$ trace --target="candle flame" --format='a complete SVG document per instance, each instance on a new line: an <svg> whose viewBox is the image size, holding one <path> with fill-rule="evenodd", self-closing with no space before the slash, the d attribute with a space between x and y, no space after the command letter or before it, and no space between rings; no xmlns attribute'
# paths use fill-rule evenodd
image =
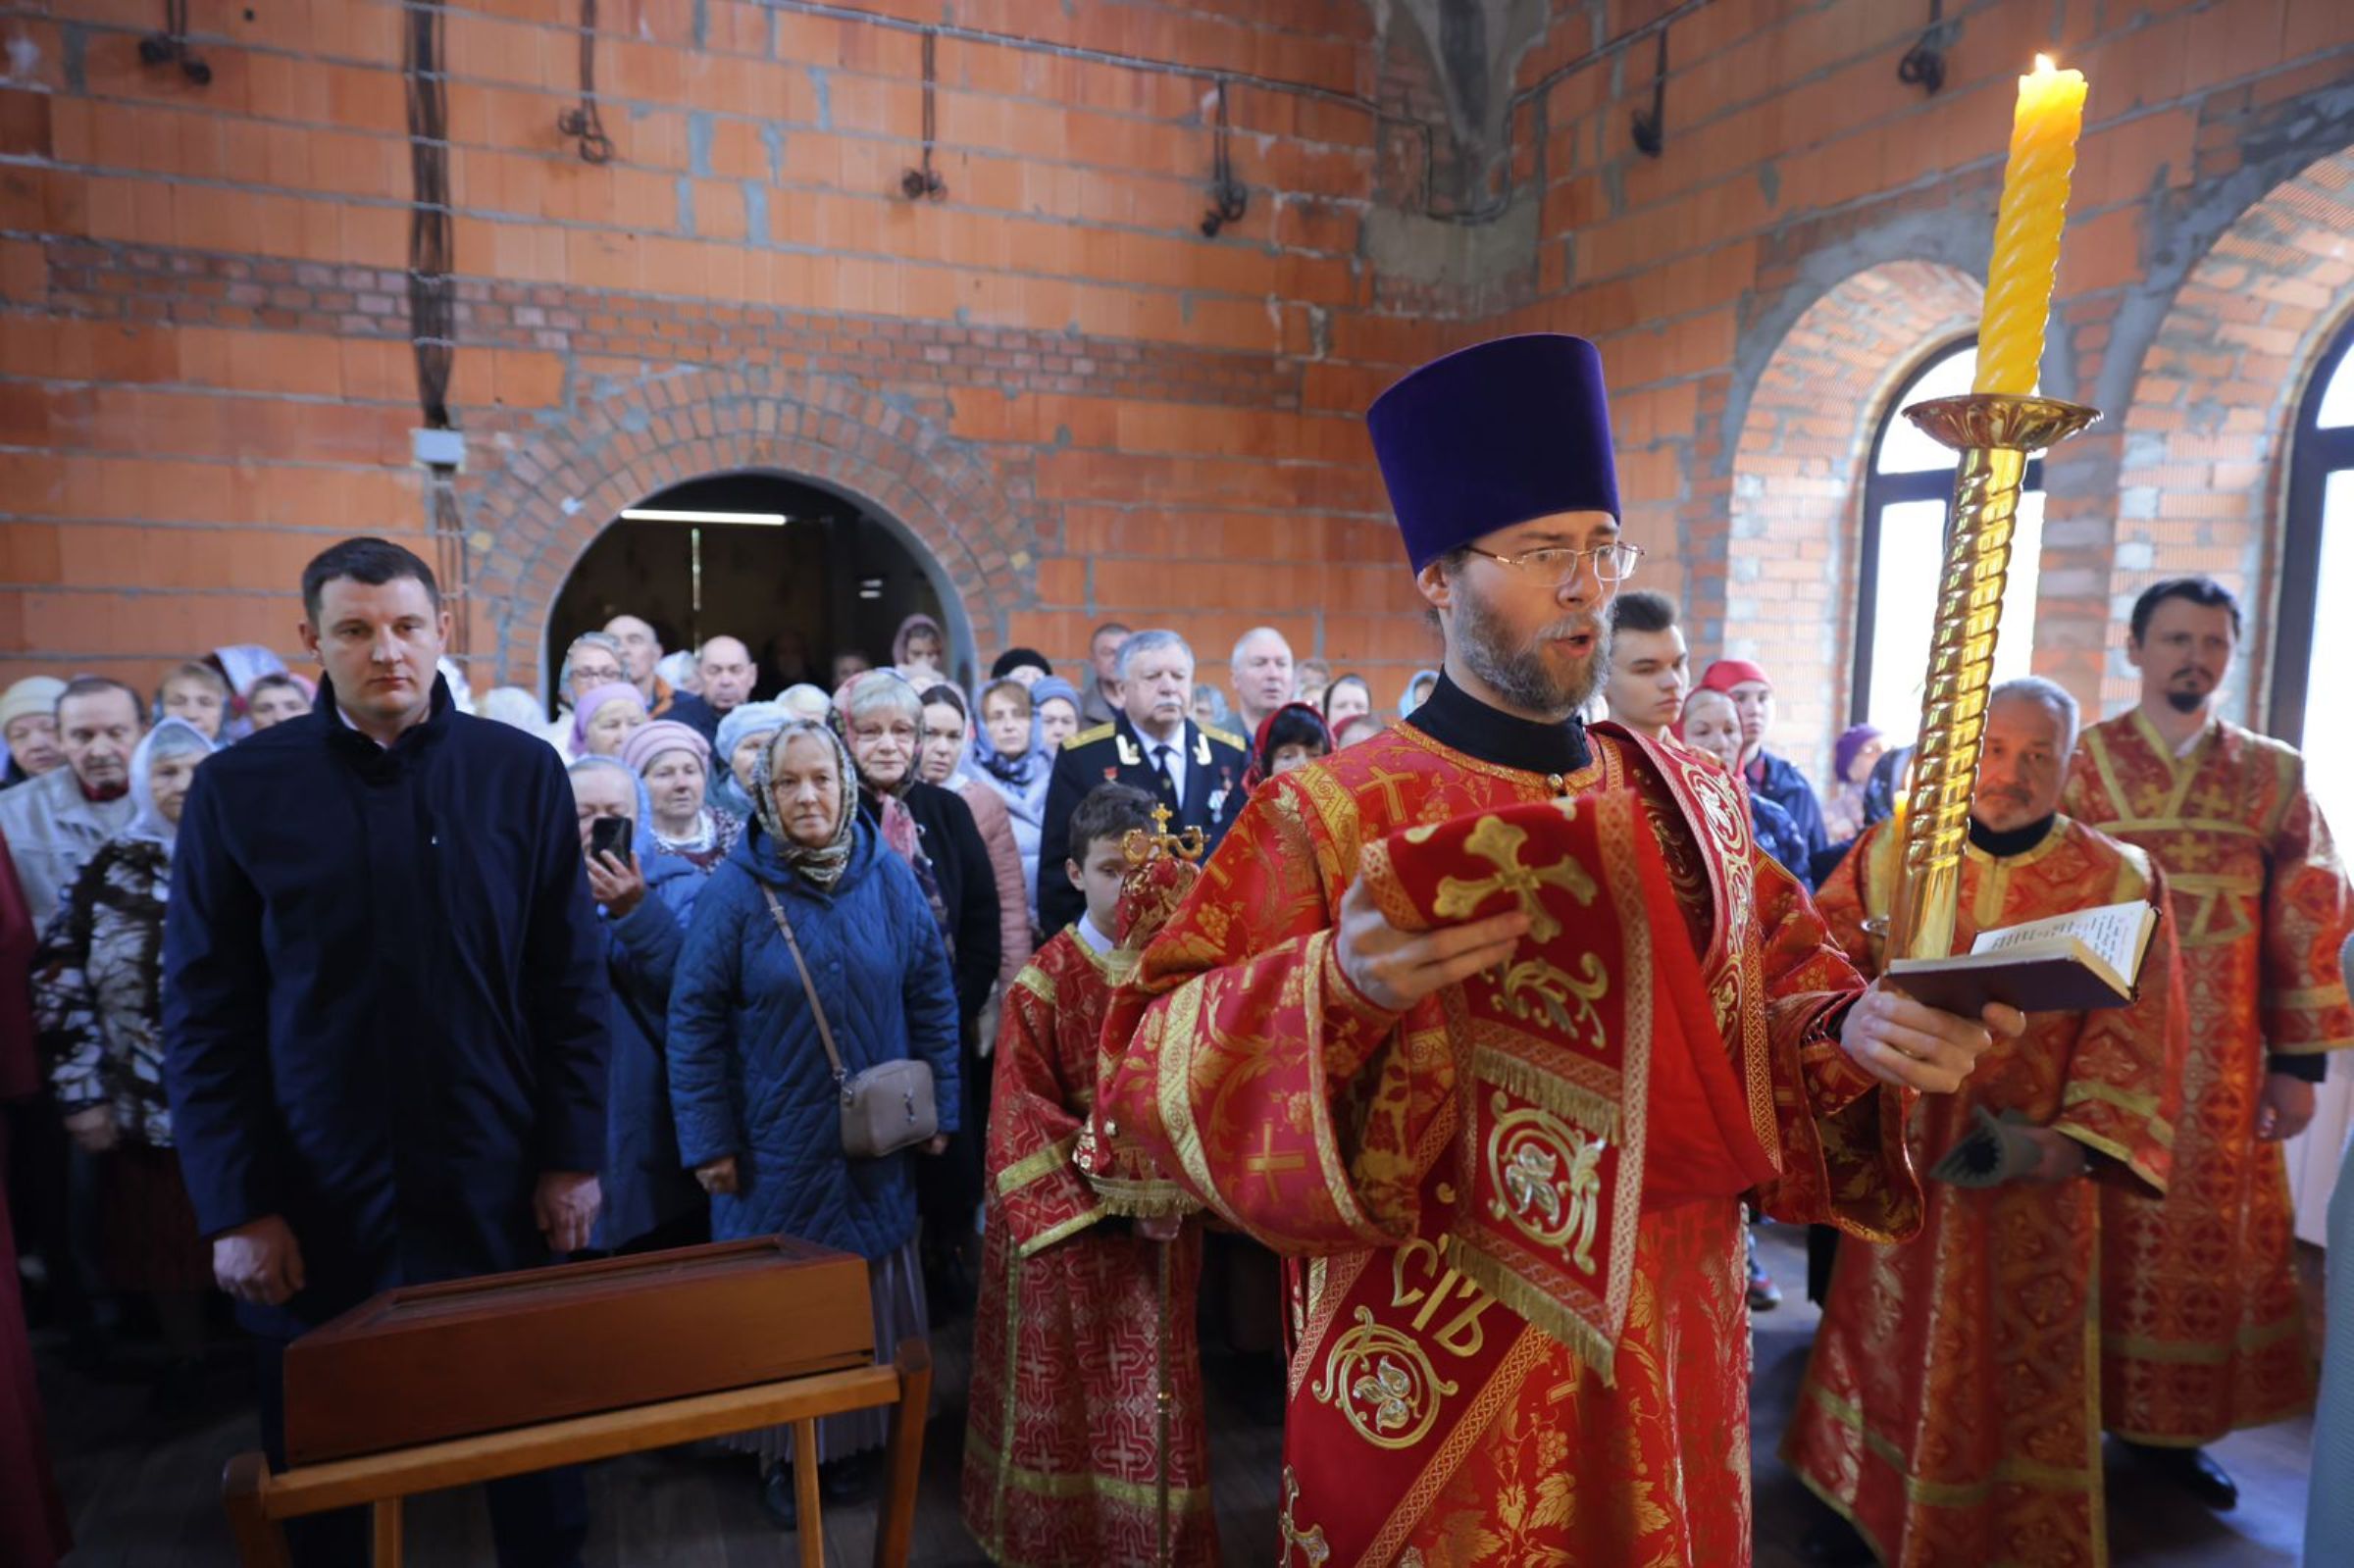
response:
<svg viewBox="0 0 2354 1568"><path fill-rule="evenodd" d="M2056 65L2052 58L2039 52L2034 58L2035 62L2035 71L2037 75L2050 75L2055 71Z"/></svg>

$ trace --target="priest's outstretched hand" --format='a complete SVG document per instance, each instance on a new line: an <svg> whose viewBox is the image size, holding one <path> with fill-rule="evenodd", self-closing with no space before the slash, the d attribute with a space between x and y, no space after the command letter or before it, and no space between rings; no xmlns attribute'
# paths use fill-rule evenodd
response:
<svg viewBox="0 0 2354 1568"><path fill-rule="evenodd" d="M1882 1082L1926 1092L1945 1093L1956 1091L1996 1038L2016 1038L2024 1031L2025 1017L2019 1010L1999 1003L1987 1003L1977 1021L1935 1010L1876 982L1848 1012L1841 1028L1840 1044L1855 1064Z"/></svg>
<svg viewBox="0 0 2354 1568"><path fill-rule="evenodd" d="M1423 932L1407 932L1393 925L1375 902L1364 881L1351 884L1341 904L1335 958L1343 974L1367 1000L1389 1012L1402 1013L1426 996L1507 959L1529 929L1528 916L1517 910L1476 921Z"/></svg>

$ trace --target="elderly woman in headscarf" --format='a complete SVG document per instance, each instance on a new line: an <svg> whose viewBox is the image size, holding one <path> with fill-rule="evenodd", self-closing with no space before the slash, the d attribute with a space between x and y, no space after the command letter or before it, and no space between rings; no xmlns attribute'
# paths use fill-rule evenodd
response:
<svg viewBox="0 0 2354 1568"><path fill-rule="evenodd" d="M1028 688L1038 720L1040 742L1051 757L1081 727L1082 700L1078 689L1067 680L1050 675L1034 682Z"/></svg>
<svg viewBox="0 0 2354 1568"><path fill-rule="evenodd" d="M866 1258L879 1364L890 1364L901 1339L930 1332L916 1250L915 1150L852 1161L844 1153L841 1097L820 1027L820 1008L845 1073L911 1056L931 1066L941 1134L926 1147L938 1154L957 1129L961 1100L956 989L932 907L911 867L859 813L852 757L831 728L796 720L778 730L754 771L755 821L702 889L672 986L668 1045L669 1081L682 1159L713 1196L713 1236L725 1240L784 1233ZM888 1413L878 1410L822 1419L818 1439L822 1492L842 1501L871 1484L871 1468L844 1463L883 1444ZM776 1428L745 1441L763 1459L763 1501L784 1529L795 1525L790 1432Z"/></svg>
<svg viewBox="0 0 2354 1568"><path fill-rule="evenodd" d="M713 753L710 800L717 808L747 824L754 816L754 804L749 791L754 771L767 742L793 715L776 701L740 703L719 721Z"/></svg>
<svg viewBox="0 0 2354 1568"><path fill-rule="evenodd" d="M581 695L574 704L569 753L572 759L587 755L619 756L631 733L650 722L645 700L637 687L626 681L600 685Z"/></svg>
<svg viewBox="0 0 2354 1568"><path fill-rule="evenodd" d="M938 683L923 691L923 731L918 771L920 782L952 791L968 806L987 851L997 891L999 916L1000 953L998 975L999 994L1016 980L1033 951L1028 890L1023 881L1023 861L1004 798L967 767L972 727L963 692L949 683ZM976 1136L986 1127L986 1083L976 1086ZM995 1007L983 1009L984 1055L988 1052Z"/></svg>
<svg viewBox="0 0 2354 1568"><path fill-rule="evenodd" d="M34 1015L52 1091L75 1142L101 1158L98 1205L103 1272L111 1290L150 1296L169 1356L153 1391L161 1413L183 1414L196 1403L204 1337L204 1301L214 1283L210 1257L179 1172L164 1080L161 1003L163 931L178 825L196 768L216 747L203 730L179 717L166 717L139 742L129 767L134 815L121 833L98 848L75 880L32 963Z"/></svg>
<svg viewBox="0 0 2354 1568"><path fill-rule="evenodd" d="M1398 718L1407 718L1429 698L1440 678L1440 672L1433 669L1425 669L1416 672L1407 683L1398 707Z"/></svg>
<svg viewBox="0 0 2354 1568"><path fill-rule="evenodd" d="M944 1311L962 1310L975 1296L967 1251L978 1247L974 1221L981 1195L985 1126L974 1114L982 1094L979 1019L995 984L1001 955L1000 916L988 850L968 806L952 791L919 782L918 769L923 708L918 690L893 671L869 671L853 677L835 695L833 722L852 756L861 817L877 831L886 846L906 860L933 906L954 975L965 1074L960 1121L966 1129L942 1164L926 1167L920 1178L928 1275Z"/></svg>
<svg viewBox="0 0 2354 1568"><path fill-rule="evenodd" d="M586 871L602 922L609 987L608 1129L600 1186L603 1197L592 1243L602 1249L631 1252L693 1244L709 1238L708 1199L681 1158L671 1106L665 1049L669 1003L685 931L703 879L689 862L654 845L644 784L633 769L618 759L591 755L575 761L568 770L575 800ZM628 851L595 853L593 837L597 825L608 818L630 821L635 841Z"/></svg>
<svg viewBox="0 0 2354 1568"><path fill-rule="evenodd" d="M742 831L742 820L712 808L707 802L713 749L700 733L686 724L667 719L650 721L632 732L623 742L619 758L642 783L648 806L651 846L683 859L706 876L725 856Z"/></svg>
<svg viewBox="0 0 2354 1568"><path fill-rule="evenodd" d="M920 688L943 679L947 669L947 639L939 622L929 615L918 613L907 616L894 636L892 664L909 681Z"/></svg>

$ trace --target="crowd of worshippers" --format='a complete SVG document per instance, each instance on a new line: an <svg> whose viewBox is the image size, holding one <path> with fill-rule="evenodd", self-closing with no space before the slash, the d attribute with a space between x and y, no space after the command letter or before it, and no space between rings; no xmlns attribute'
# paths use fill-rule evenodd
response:
<svg viewBox="0 0 2354 1568"><path fill-rule="evenodd" d="M944 673L979 659L920 614L901 625L885 665L843 654L832 683L762 692L744 640L724 634L668 654L648 618L623 613L564 648L547 709L517 687L473 694L441 651L447 626L431 568L397 544L357 538L319 556L302 579L308 676L260 647L229 647L172 670L151 693L104 676L22 679L0 696L8 784L0 803L0 1098L15 1096L9 1186L26 1281L78 1356L103 1362L127 1322L154 1329L153 1402L166 1417L200 1406L209 1291L224 1290L260 1344L264 1439L275 1459L283 1345L386 1285L783 1232L867 1259L880 1362L998 1282L984 1216L1021 1226L991 1123L998 1031L1064 1029L1031 960L1066 931L1068 953L1108 951L1125 837L1164 807L1170 829L1199 828L1211 848L1263 784L1389 727L1367 678L1304 659L1270 627L1242 636L1218 684L1176 632L1107 623L1066 667L1037 649L1003 649L970 691ZM1774 683L1756 663L1724 657L1698 678L1668 599L1623 587L1611 602L1608 675L1591 716L1714 758L1745 781L1758 843L1812 889L1893 806L1906 756L1868 725L1840 734L1823 790L1771 748ZM839 1076L901 1057L930 1067L940 1131L907 1158L850 1160L839 1136ZM566 1561L588 1526L580 1476L557 1470L489 1489L502 1562ZM877 1412L822 1422L815 1458L828 1501L864 1495L886 1432ZM778 1523L794 1523L790 1431L742 1439ZM314 1553L348 1548L359 1521L332 1515L297 1532ZM966 1517L1009 1550L970 1450ZM1392 710L1402 720L1446 683L1437 669L1415 673ZM1752 1261L1751 1305L1779 1298Z"/></svg>

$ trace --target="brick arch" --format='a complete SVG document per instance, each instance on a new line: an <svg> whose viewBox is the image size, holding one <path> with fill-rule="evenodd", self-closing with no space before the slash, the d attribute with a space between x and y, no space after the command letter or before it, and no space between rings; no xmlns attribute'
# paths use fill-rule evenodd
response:
<svg viewBox="0 0 2354 1568"><path fill-rule="evenodd" d="M1718 591L1695 593L1694 648L1753 659L1776 676L1781 748L1826 772L1830 739L1843 725L1852 665L1858 522L1868 448L1891 396L1929 351L1974 329L1982 294L1980 281L1945 263L1906 258L1880 263L1840 278L1798 315L1762 367L1747 405L1732 460L1729 531Z"/></svg>
<svg viewBox="0 0 2354 1568"><path fill-rule="evenodd" d="M487 664L489 681L533 686L537 678L548 617L562 585L587 549L622 509L686 481L731 472L769 471L839 491L896 528L927 561L955 632L977 650L1005 642L1007 616L1034 596L1026 572L1041 534L1027 460L1008 466L987 459L929 419L844 379L752 365L651 376L580 403L517 438L495 470L461 495L473 567L471 626L477 672Z"/></svg>
<svg viewBox="0 0 2354 1568"><path fill-rule="evenodd" d="M2111 622L2123 624L2138 591L2159 578L2203 570L2229 585L2251 609L2251 633L2225 693L2226 710L2246 723L2259 717L2273 650L2269 640L2292 430L2299 402L2324 351L2354 300L2354 147L2322 158L2272 188L2229 225L2188 271L2145 354L2124 419L2107 609ZM2133 700L2139 689L2119 635L2110 636L2100 688L2104 709Z"/></svg>

